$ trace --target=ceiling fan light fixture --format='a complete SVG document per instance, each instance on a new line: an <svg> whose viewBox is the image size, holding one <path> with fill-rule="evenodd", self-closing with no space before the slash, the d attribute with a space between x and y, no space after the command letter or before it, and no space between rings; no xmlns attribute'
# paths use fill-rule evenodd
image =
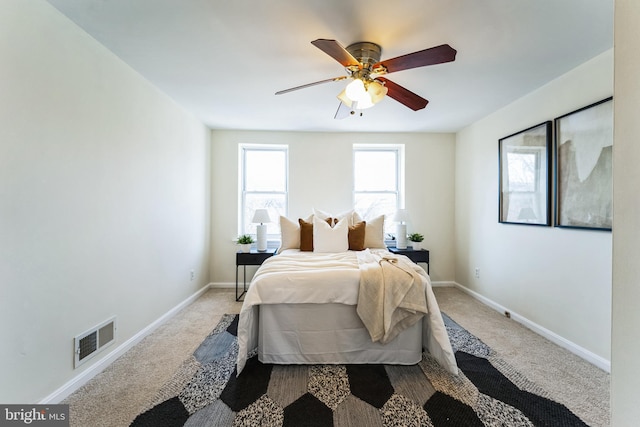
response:
<svg viewBox="0 0 640 427"><path fill-rule="evenodd" d="M370 82L368 86L367 91L370 97L372 103L375 104L381 101L387 93L388 89L383 84L379 82L374 80L375 81Z"/></svg>
<svg viewBox="0 0 640 427"><path fill-rule="evenodd" d="M374 80L368 81L366 84L361 78L355 78L352 82L348 84L342 92L338 95L338 99L350 108L360 110L370 108L383 99L388 90L382 83Z"/></svg>
<svg viewBox="0 0 640 427"><path fill-rule="evenodd" d="M360 109L360 110L369 108L374 106L374 104L371 100L371 98L367 95L360 100L358 101L354 101L354 109Z"/></svg>
<svg viewBox="0 0 640 427"><path fill-rule="evenodd" d="M365 87L364 83L360 78L356 78L346 86L345 91L346 96L352 101L360 101L368 96Z"/></svg>
<svg viewBox="0 0 640 427"><path fill-rule="evenodd" d="M337 97L340 101L352 110L360 110L367 109L375 105L371 100L371 99L365 91L365 95L359 100L353 100L349 98L346 94L346 90L343 90Z"/></svg>
<svg viewBox="0 0 640 427"><path fill-rule="evenodd" d="M347 97L345 88L343 89L337 97L338 99L348 107L351 108L353 102Z"/></svg>
<svg viewBox="0 0 640 427"><path fill-rule="evenodd" d="M365 96L359 100L351 100L346 94L346 90L344 90L336 97L352 111L352 115L354 110L361 110L369 108L375 105L374 104L369 97L365 92Z"/></svg>

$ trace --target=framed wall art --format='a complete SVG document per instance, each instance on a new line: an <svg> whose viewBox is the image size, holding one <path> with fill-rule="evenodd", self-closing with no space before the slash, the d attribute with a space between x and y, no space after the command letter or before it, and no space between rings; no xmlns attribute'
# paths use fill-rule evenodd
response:
<svg viewBox="0 0 640 427"><path fill-rule="evenodd" d="M499 140L499 223L551 226L550 196L551 192L551 169L552 121L547 121Z"/></svg>
<svg viewBox="0 0 640 427"><path fill-rule="evenodd" d="M555 226L602 230L611 230L613 218L612 203L612 160L613 138L613 98L608 98L562 116L555 119L556 149L555 161L556 177L556 205Z"/></svg>

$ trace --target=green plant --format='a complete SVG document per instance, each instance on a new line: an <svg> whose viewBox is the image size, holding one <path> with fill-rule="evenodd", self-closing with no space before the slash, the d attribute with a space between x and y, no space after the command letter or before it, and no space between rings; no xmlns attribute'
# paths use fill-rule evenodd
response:
<svg viewBox="0 0 640 427"><path fill-rule="evenodd" d="M237 244L251 244L255 242L251 236L252 235L245 234L240 236L236 239Z"/></svg>
<svg viewBox="0 0 640 427"><path fill-rule="evenodd" d="M413 234L409 234L408 239L413 242L421 242L424 240L424 236L422 234L416 233L411 233Z"/></svg>

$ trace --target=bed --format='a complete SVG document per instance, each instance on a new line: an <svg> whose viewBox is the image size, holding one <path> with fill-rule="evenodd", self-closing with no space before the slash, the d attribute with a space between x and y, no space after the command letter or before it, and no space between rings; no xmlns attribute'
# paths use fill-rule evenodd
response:
<svg viewBox="0 0 640 427"><path fill-rule="evenodd" d="M237 373L241 373L248 357L257 354L262 363L289 364L327 364L376 363L410 365L421 361L423 348L428 350L443 367L454 374L458 373L456 362L428 276L422 268L402 255L395 255L383 248L368 248L358 251L303 251L295 248L284 250L264 262L252 279L239 316ZM388 330L384 320L368 318L366 312L388 312L388 308L378 301L366 308L366 292L361 288L365 277L372 277L366 268L374 268L376 264L400 265L417 282L413 288L414 294L404 298L401 315L387 315L387 320L396 316L394 325ZM414 301L423 298L424 308L413 307Z"/></svg>

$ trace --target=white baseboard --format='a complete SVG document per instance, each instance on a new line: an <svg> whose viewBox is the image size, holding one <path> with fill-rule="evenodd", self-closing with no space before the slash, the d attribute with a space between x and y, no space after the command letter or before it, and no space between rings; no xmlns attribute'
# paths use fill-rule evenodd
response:
<svg viewBox="0 0 640 427"><path fill-rule="evenodd" d="M235 288L235 282L213 282L209 284L209 287L214 288ZM240 283L240 288L242 287L242 283ZM248 282L247 285L248 287Z"/></svg>
<svg viewBox="0 0 640 427"><path fill-rule="evenodd" d="M432 281L431 283L432 287L452 287L456 286L456 283L452 281Z"/></svg>
<svg viewBox="0 0 640 427"><path fill-rule="evenodd" d="M200 289L192 295L180 303L146 327L100 359L87 369L80 373L61 387L41 400L38 404L54 404L60 402L77 390L105 369L119 357L138 343L185 307L194 301L210 288L210 284Z"/></svg>
<svg viewBox="0 0 640 427"><path fill-rule="evenodd" d="M608 373L611 373L611 362L570 341L559 335L516 313L510 309L499 304L492 300L481 295L476 292L469 289L458 283L454 282L454 286L502 314L507 310L510 314L511 319L523 325L534 332L542 336L552 342L566 349Z"/></svg>

